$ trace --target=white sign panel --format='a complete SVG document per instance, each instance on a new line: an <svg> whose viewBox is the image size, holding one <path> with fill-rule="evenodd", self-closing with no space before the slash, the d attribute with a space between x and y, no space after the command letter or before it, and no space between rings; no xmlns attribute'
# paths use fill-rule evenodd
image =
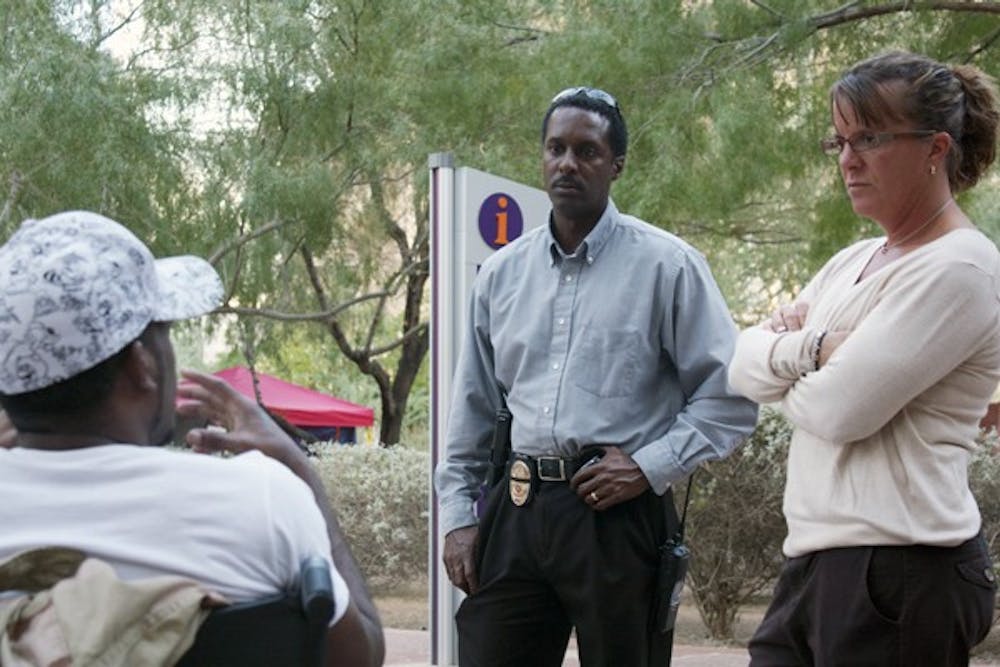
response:
<svg viewBox="0 0 1000 667"><path fill-rule="evenodd" d="M467 316L472 284L479 267L488 256L530 229L547 222L551 204L545 191L470 168L453 168L451 154L438 153L430 155L431 307L431 370L430 423L431 472L444 453L446 427L453 375ZM455 665L457 661L454 615L462 594L450 584L441 562L443 539L438 522L438 499L432 485L430 504L430 583L431 661L432 665Z"/></svg>

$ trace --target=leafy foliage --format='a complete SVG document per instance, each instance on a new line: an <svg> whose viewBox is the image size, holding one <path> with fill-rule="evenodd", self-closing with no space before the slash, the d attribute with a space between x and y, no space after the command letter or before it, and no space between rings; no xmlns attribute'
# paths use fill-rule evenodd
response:
<svg viewBox="0 0 1000 667"><path fill-rule="evenodd" d="M741 608L762 595L769 596L783 562L782 545L786 532L782 503L788 449L793 427L780 413L769 407L763 407L757 428L750 439L727 459L704 465L695 476L688 521L688 539L692 552L689 574L689 589L709 634L716 640L732 640ZM1000 459L996 431L981 433L969 469L969 484L980 508L983 533L995 563L1000 561ZM675 497L683 497L683 486Z"/></svg>
<svg viewBox="0 0 1000 667"><path fill-rule="evenodd" d="M694 476L688 519L687 537L692 553L689 571L689 589L710 635L717 639L732 639L739 610L755 597L768 592L783 563L781 546L786 530L781 508L788 446L791 438L791 426L779 413L764 407L755 431L749 440L726 459L704 465ZM674 499L683 498L683 490L677 489Z"/></svg>
<svg viewBox="0 0 1000 667"><path fill-rule="evenodd" d="M423 576L427 570L429 477L427 473L430 464L427 452L397 447L386 448L328 445L322 447L315 461L333 506L338 514L342 529L363 572L373 588L385 590Z"/></svg>
<svg viewBox="0 0 1000 667"><path fill-rule="evenodd" d="M0 9L0 178L4 201L0 215L0 230L6 236L24 217L37 217L70 208L85 208L136 222L137 233L154 240L168 229L186 186L182 166L173 159L176 137L156 129L150 110L173 94L166 79L154 80L140 72L121 68L110 56L98 49L100 36L88 35L86 40L67 32L61 23L57 4L37 1L4 4Z"/></svg>
<svg viewBox="0 0 1000 667"><path fill-rule="evenodd" d="M428 346L426 287L429 245L426 157L450 149L458 161L527 183L538 183L539 123L552 93L573 84L602 86L619 98L632 131L628 167L612 193L621 208L681 235L706 253L739 322L747 324L796 291L837 248L876 229L853 215L834 166L814 148L829 126L827 90L837 74L862 57L891 48L906 48L1000 72L1000 12L993 2L790 0L664 3L602 0L416 0L404 3L375 0L191 0L29 0L0 7L0 234L21 219L69 208L91 208L128 222L160 252L194 252L212 257L229 287L226 308L241 324L224 324L234 348L256 353L263 371L290 364L285 348L302 344L332 352L314 356L316 382L367 383L379 400L383 442L399 442ZM962 196L962 204L991 235L1000 232L995 179Z"/></svg>
<svg viewBox="0 0 1000 667"><path fill-rule="evenodd" d="M983 519L982 532L990 551L994 564L1000 563L1000 447L996 431L991 431L981 434L978 442L979 446L969 468L970 487L977 502Z"/></svg>
<svg viewBox="0 0 1000 667"><path fill-rule="evenodd" d="M732 641L740 610L761 596L768 596L783 562L781 545L787 531L781 509L787 453L792 427L775 409L764 408L757 428L749 441L729 458L703 466L696 474L689 511L686 539L693 552L687 585L706 627L713 639ZM315 462L354 552L368 578L378 590L387 590L425 574L428 565L427 505L429 457L427 452L398 447L380 448L323 445ZM1000 561L1000 459L996 432L982 433L969 470L969 481L983 517L983 531L995 563ZM680 502L686 487L676 488L675 499Z"/></svg>

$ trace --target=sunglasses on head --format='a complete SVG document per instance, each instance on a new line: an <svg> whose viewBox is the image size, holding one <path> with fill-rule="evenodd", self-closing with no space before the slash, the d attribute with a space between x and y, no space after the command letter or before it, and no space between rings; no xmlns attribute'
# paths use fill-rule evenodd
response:
<svg viewBox="0 0 1000 667"><path fill-rule="evenodd" d="M612 95L600 89L583 86L577 86L564 89L553 97L551 103L555 103L561 100L581 95L588 98L602 103L617 111L620 111L617 101Z"/></svg>

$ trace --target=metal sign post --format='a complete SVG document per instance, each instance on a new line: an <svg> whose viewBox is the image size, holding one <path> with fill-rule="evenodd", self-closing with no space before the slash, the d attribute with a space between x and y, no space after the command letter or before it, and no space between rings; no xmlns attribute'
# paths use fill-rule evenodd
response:
<svg viewBox="0 0 1000 667"><path fill-rule="evenodd" d="M430 380L430 433L431 473L444 454L447 419L454 371L463 336L473 281L480 265L488 256L529 229L547 223L550 205L547 194L541 190L470 168L455 168L451 153L434 153L429 156L430 186L431 363ZM431 483L429 522L429 576L431 665L457 665L457 641L453 619L463 594L448 581L441 559L444 539L439 526L438 499Z"/></svg>

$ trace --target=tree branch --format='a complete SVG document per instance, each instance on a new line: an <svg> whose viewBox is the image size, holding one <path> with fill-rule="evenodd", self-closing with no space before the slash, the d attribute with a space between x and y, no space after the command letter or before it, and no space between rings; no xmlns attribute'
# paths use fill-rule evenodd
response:
<svg viewBox="0 0 1000 667"><path fill-rule="evenodd" d="M808 19L808 24L815 29L822 29L883 15L907 11L943 11L1000 14L1000 3L989 2L989 3L973 0L958 1L948 0L930 0L922 2L918 2L911 0L898 0L900 1L867 7L860 7L858 2L850 2L835 10L822 14L816 15Z"/></svg>
<svg viewBox="0 0 1000 667"><path fill-rule="evenodd" d="M684 226L690 230L688 234L692 236L701 234L733 239L749 245L765 246L798 243L804 243L807 239L778 231L764 230L755 230L736 232L729 230L722 230L710 224L691 222Z"/></svg>
<svg viewBox="0 0 1000 667"><path fill-rule="evenodd" d="M394 241L404 264L408 262L409 247L405 232L396 222L385 203L385 195L381 180L374 174L368 174L369 188L378 219L382 227L389 236Z"/></svg>
<svg viewBox="0 0 1000 667"><path fill-rule="evenodd" d="M509 24L494 20L489 22L492 25L502 29L522 32L527 34L512 37L503 42L503 47L511 47L522 43L538 41L544 36L548 35L549 31L537 28Z"/></svg>
<svg viewBox="0 0 1000 667"><path fill-rule="evenodd" d="M994 45L1000 37L1000 28L995 30L988 36L975 48L965 55L963 63L968 64L980 54L984 52Z"/></svg>
<svg viewBox="0 0 1000 667"><path fill-rule="evenodd" d="M226 255L234 250L243 246L255 239L289 224L289 220L275 220L260 227L240 235L240 236L225 243L215 250L208 258L209 263L215 265Z"/></svg>
<svg viewBox="0 0 1000 667"><path fill-rule="evenodd" d="M784 20L784 15L770 7L764 3L759 0L750 0L752 4L766 11L775 17L779 19Z"/></svg>
<svg viewBox="0 0 1000 667"><path fill-rule="evenodd" d="M373 357L379 356L395 349L406 343L411 339L424 333L428 327L427 323L421 323L407 331L399 338L381 347L368 350L368 354Z"/></svg>
<svg viewBox="0 0 1000 667"><path fill-rule="evenodd" d="M521 37L511 38L503 43L503 47L510 47L515 46L522 43L529 42L538 41L540 38L537 36L523 36Z"/></svg>
<svg viewBox="0 0 1000 667"><path fill-rule="evenodd" d="M358 366L359 370L373 378L379 387L382 397L388 395L391 385L389 376L385 369L368 353L364 353L351 345L338 321L331 315L326 318L325 323L329 332L334 339L338 347L345 356ZM307 247L303 247L299 253L303 260L309 277L321 307L328 308L328 301L311 253Z"/></svg>
<svg viewBox="0 0 1000 667"><path fill-rule="evenodd" d="M510 30L520 31L534 34L535 35L546 35L550 32L542 29L505 23L494 20L489 23L499 28Z"/></svg>
<svg viewBox="0 0 1000 667"><path fill-rule="evenodd" d="M15 169L11 174L9 179L10 187L7 200L4 203L2 210L0 210L0 226L8 222L19 197L23 185L23 181L20 173Z"/></svg>
<svg viewBox="0 0 1000 667"><path fill-rule="evenodd" d="M126 26L134 21L135 17L140 11L145 3L146 0L141 0L119 23L111 28L106 32L98 37L95 42L94 47L98 46L114 35Z"/></svg>
<svg viewBox="0 0 1000 667"><path fill-rule="evenodd" d="M383 298L386 294L382 292L376 292L353 298L332 308L317 312L309 313L290 313L271 309L240 306L221 306L212 312L220 314L234 314L242 316L261 317L285 322L308 321L326 322L334 318L348 308L368 300Z"/></svg>
<svg viewBox="0 0 1000 667"><path fill-rule="evenodd" d="M831 11L810 16L799 22L794 22L785 17L775 30L766 36L726 37L714 34L705 35L705 39L713 42L704 48L692 64L681 72L679 80L697 82L695 96L699 96L704 88L713 86L718 80L713 61L722 72L730 72L739 68L754 66L764 61L767 55L781 43L780 35L792 25L804 25L807 34L880 16L905 12L958 12L1000 15L1000 2L985 2L974 0L900 0L874 5L862 5L858 0L853 0ZM999 37L992 34L982 46L970 54L970 59L991 45ZM753 5L774 16L779 14L759 0L751 0ZM730 57L713 58L723 46L734 50Z"/></svg>

